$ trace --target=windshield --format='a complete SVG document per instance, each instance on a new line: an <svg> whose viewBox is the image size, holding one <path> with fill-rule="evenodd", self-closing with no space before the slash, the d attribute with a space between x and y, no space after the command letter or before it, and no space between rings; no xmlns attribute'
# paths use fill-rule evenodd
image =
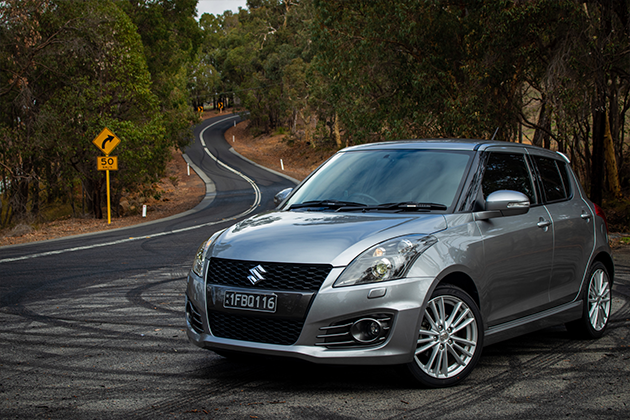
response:
<svg viewBox="0 0 630 420"><path fill-rule="evenodd" d="M422 207L429 209L445 209L453 205L473 152L433 150L360 150L340 153L333 157L298 189L286 204L286 208L307 208L309 203L313 203L313 207L329 205L337 209L342 205L347 207L364 206L374 207L399 203L422 203L434 205Z"/></svg>

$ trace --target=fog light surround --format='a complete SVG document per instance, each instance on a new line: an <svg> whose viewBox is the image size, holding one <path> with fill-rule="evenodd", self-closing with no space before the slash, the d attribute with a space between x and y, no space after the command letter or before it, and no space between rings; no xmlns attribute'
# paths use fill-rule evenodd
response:
<svg viewBox="0 0 630 420"><path fill-rule="evenodd" d="M350 331L352 338L357 342L363 344L369 344L377 341L381 336L384 329L380 321L372 318L363 318L358 320L351 326Z"/></svg>
<svg viewBox="0 0 630 420"><path fill-rule="evenodd" d="M394 318L394 314L390 313L374 313L370 314L365 314L348 319L340 320L327 326L323 326L319 328L321 333L316 337L319 341L314 344L317 346L324 346L330 349L342 349L372 346L377 346L386 341L390 333Z"/></svg>

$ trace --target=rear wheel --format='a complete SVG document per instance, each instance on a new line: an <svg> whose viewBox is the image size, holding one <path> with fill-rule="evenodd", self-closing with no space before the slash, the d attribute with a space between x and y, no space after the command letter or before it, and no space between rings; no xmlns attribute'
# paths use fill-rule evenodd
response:
<svg viewBox="0 0 630 420"><path fill-rule="evenodd" d="M407 364L407 368L416 381L424 386L434 388L451 386L460 382L469 375L479 360L483 345L483 328L480 313L475 302L468 294L458 287L448 285L438 287L434 292L425 310L418 335L417 344L413 361Z"/></svg>
<svg viewBox="0 0 630 420"><path fill-rule="evenodd" d="M607 326L610 314L611 306L611 283L609 279L608 271L603 263L598 261L593 264L589 273L588 283L583 292L583 313L581 319L567 323L566 326L570 333L580 338L591 339L598 338L602 336Z"/></svg>

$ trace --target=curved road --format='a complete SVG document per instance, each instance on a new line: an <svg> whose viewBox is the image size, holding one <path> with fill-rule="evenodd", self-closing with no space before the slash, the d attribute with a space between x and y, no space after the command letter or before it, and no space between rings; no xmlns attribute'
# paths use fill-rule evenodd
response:
<svg viewBox="0 0 630 420"><path fill-rule="evenodd" d="M231 224L249 214L273 208L273 195L284 188L296 185L289 180L254 165L232 152L222 134L240 117L228 116L209 119L195 128L195 142L185 151L193 163L211 178L210 192L194 210L173 217L139 225L95 234L82 235L55 240L0 248L0 307L15 306L23 294L62 283L67 287L81 287L85 281L103 280L152 270L167 266L184 264L190 261L199 244L217 230Z"/></svg>
<svg viewBox="0 0 630 420"><path fill-rule="evenodd" d="M188 157L212 179L206 198L194 210L175 217L120 230L33 244L0 248L0 418L107 419L247 419L288 418L325 419L488 418L495 419L630 418L630 252L616 254L617 274L610 327L605 336L597 341L572 341L563 327L556 327L485 348L478 369L459 387L440 390L418 390L392 367L322 366L283 360L254 359L238 363L192 346L186 339L183 306L186 274L198 245L213 232L249 214L271 208L274 193L293 184L289 180L251 164L232 153L222 134L239 117L227 116L209 120L195 128L195 143L187 149Z"/></svg>

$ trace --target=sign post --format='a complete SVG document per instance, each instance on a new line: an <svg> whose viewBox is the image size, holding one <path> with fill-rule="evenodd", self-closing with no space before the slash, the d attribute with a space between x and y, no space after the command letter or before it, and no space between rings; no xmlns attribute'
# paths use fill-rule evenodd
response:
<svg viewBox="0 0 630 420"><path fill-rule="evenodd" d="M108 224L111 224L110 186L110 177L109 170L118 170L118 162L116 156L108 156L121 141L107 127L92 141L106 156L97 158L97 169L106 171L107 204Z"/></svg>

